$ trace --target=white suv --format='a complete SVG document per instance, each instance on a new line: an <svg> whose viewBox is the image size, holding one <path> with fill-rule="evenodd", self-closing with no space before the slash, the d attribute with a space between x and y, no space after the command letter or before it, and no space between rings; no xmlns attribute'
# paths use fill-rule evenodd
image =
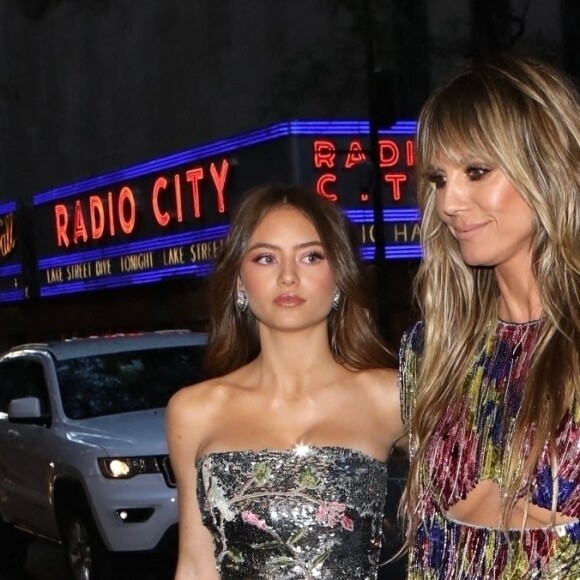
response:
<svg viewBox="0 0 580 580"><path fill-rule="evenodd" d="M175 485L168 459L164 420L167 401L176 390L201 379L200 361L206 338L204 334L185 331L164 331L130 335L119 335L18 346L0 356L0 541L8 554L8 539L16 540L15 528L63 543L74 580L111 580L115 575L120 554L154 552L166 546L175 547L177 516ZM12 563L18 568L18 550L11 550Z"/></svg>

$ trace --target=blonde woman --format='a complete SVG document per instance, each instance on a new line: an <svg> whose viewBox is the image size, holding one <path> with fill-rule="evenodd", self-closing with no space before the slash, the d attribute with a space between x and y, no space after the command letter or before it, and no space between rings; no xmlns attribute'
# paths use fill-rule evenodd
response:
<svg viewBox="0 0 580 580"><path fill-rule="evenodd" d="M404 500L408 517L409 579L580 578L580 108L577 90L562 73L548 65L521 57L503 56L473 65L432 95L420 114L418 140L419 183L424 259L416 282L423 320L404 336L401 348L400 384L413 461Z"/></svg>

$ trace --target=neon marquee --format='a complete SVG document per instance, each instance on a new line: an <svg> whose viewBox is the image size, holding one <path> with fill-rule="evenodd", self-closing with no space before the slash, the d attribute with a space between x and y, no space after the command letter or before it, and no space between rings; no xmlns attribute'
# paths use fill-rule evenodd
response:
<svg viewBox="0 0 580 580"><path fill-rule="evenodd" d="M33 196L32 205L36 238L43 241L36 247L38 282L41 297L153 282L177 276L191 275L202 276L209 272L228 228L229 216L245 191L257 185L272 182L301 183L340 204L359 231L364 259L373 259L376 250L374 217L370 192L368 123L363 121L293 121L276 125L49 190ZM385 257L391 259L420 257L412 171L415 160L414 144L415 122L401 122L379 133L379 168L382 186Z"/></svg>

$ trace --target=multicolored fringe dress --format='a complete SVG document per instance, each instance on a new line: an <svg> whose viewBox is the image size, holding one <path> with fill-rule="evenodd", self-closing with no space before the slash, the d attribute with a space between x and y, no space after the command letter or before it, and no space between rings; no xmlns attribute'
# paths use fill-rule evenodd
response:
<svg viewBox="0 0 580 580"><path fill-rule="evenodd" d="M420 504L417 508L422 521L410 553L408 580L567 579L580 579L580 523L577 519L571 523L540 528L501 530L457 522L446 516L449 508L462 499L481 481L490 480L502 486L502 467L509 456L514 424L520 407L523 384L529 369L530 354L537 338L540 322L517 324L500 321L482 338L482 347L466 379L463 394L442 416L430 445L422 476L423 486ZM572 518L580 518L580 407L576 402L561 422L556 438L559 467L557 475L557 511ZM418 323L402 337L399 378L404 420L408 421L414 407L416 378L423 339L423 324ZM531 484L531 503L552 510L553 477L547 442ZM411 433L411 456L414 451Z"/></svg>

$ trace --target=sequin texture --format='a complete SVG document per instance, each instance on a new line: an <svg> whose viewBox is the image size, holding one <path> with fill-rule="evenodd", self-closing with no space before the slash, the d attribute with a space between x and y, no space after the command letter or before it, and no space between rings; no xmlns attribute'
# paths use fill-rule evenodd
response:
<svg viewBox="0 0 580 580"><path fill-rule="evenodd" d="M466 496L480 481L490 480L502 487L503 468L509 456L515 421L521 405L521 397L540 323L513 324L500 321L495 325L490 325L464 384L463 396L447 409L440 419L434 436L430 441L425 464L421 467L422 498L418 510L422 522L410 553L409 580L482 580L539 578L557 580L580 578L580 525L579 521L551 527L503 531L454 521L445 515L448 509ZM557 511L573 518L580 518L580 456L578 403L574 404L562 421L556 435L559 470L557 478ZM421 322L402 337L399 376L404 420L409 421L415 403L416 381L422 348L423 328ZM551 510L553 487L548 441L532 480L530 501L536 505ZM410 438L411 456L415 453L412 433Z"/></svg>
<svg viewBox="0 0 580 580"><path fill-rule="evenodd" d="M207 454L196 462L198 473L197 493L204 523L213 534L218 571L224 580L276 579L283 580L315 579L328 580L375 580L377 576L382 521L387 485L387 465L358 451L339 447L301 447L299 451L234 451Z"/></svg>

